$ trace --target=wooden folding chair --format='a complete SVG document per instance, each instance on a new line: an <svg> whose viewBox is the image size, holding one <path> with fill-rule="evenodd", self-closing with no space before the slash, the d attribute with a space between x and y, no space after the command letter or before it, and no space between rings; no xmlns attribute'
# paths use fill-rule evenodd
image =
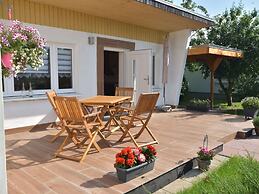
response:
<svg viewBox="0 0 259 194"><path fill-rule="evenodd" d="M123 106L131 107L131 106L133 102L132 99L133 101L134 88L124 87L116 87L115 92L115 96L129 96L132 98L127 101L123 103Z"/></svg>
<svg viewBox="0 0 259 194"><path fill-rule="evenodd" d="M60 97L56 96L58 97L54 97L55 103L60 114L61 121L67 132L67 136L61 145L58 149L56 153L56 157L60 157L80 162L84 160L89 151L92 146L99 152L100 148L95 140L97 135L103 127L102 123L99 117L100 112L85 115L82 106L79 102L76 97ZM79 157L65 155L60 152L64 152L73 148L77 149L85 149L82 156L78 158ZM71 143L75 144L73 146L67 147ZM91 117L96 117L99 122L94 122L97 120ZM86 142L89 140L88 145ZM73 151L78 152L78 150Z"/></svg>
<svg viewBox="0 0 259 194"><path fill-rule="evenodd" d="M60 135L66 131L64 127L62 125L61 118L60 120L60 115L58 111L55 103L54 98L55 97L58 95L56 93L53 89L52 91L46 92L46 94L51 105L58 118L60 121L52 125L53 126L47 129L52 129L54 128L60 131L55 135L54 136L51 140L51 142L54 142Z"/></svg>
<svg viewBox="0 0 259 194"><path fill-rule="evenodd" d="M128 134L131 139L137 148L153 144L157 144L158 142L154 135L151 131L147 125L150 119L156 104L157 100L159 96L159 93L142 93L139 98L136 106L135 109L129 109L125 108L129 111L129 114L124 116L120 116L120 120L125 131L119 140L120 141L122 141ZM150 142L139 145L136 140L144 131L145 130L148 132L152 139ZM136 135L132 135L130 131L131 128L135 128L136 127L141 127L137 134ZM141 125L136 125L139 121Z"/></svg>

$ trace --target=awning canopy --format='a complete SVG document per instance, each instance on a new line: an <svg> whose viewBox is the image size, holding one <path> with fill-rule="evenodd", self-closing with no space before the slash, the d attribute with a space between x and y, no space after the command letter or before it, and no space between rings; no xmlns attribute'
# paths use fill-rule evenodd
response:
<svg viewBox="0 0 259 194"><path fill-rule="evenodd" d="M181 30L186 29L190 29L194 30L210 26L214 24L213 20L205 16L203 16L183 8L175 6L176 5L166 3L161 0L108 0L104 1L96 0L30 0L32 1L64 8L78 11L92 15L119 21L122 22L132 24L166 32L172 32Z"/></svg>
<svg viewBox="0 0 259 194"><path fill-rule="evenodd" d="M203 45L199 46L189 47L187 61L192 62L200 62L205 63L210 66L209 67L211 72L210 89L210 96L211 108L213 107L214 95L214 75L216 70L222 61L223 58L239 58L239 59L243 58L243 52L240 50L235 49L216 45Z"/></svg>
<svg viewBox="0 0 259 194"><path fill-rule="evenodd" d="M209 63L210 65L211 60L219 57L226 58L243 58L243 52L240 50L235 49L221 46L215 45L200 45L202 46L198 46L190 47L188 51L188 61L193 62L202 62Z"/></svg>

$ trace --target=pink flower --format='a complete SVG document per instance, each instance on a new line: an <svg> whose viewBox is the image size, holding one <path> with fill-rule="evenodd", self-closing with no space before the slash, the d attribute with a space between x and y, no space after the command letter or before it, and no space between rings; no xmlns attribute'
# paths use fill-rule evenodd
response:
<svg viewBox="0 0 259 194"><path fill-rule="evenodd" d="M141 153L140 155L139 153L138 160L142 163L146 161L146 159L145 155Z"/></svg>
<svg viewBox="0 0 259 194"><path fill-rule="evenodd" d="M12 55L10 53L6 53L2 55L2 63L4 67L8 69L12 69Z"/></svg>
<svg viewBox="0 0 259 194"><path fill-rule="evenodd" d="M139 149L133 149L133 153L137 156L139 156L140 152Z"/></svg>

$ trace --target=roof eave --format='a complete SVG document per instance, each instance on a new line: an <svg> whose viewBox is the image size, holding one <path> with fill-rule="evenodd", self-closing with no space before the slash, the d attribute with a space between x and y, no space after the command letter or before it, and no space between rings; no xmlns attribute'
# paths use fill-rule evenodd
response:
<svg viewBox="0 0 259 194"><path fill-rule="evenodd" d="M135 0L138 2L153 6L153 7L161 9L167 12L193 20L198 22L203 23L208 27L213 25L215 24L215 20L206 16L199 14L185 8L178 6L175 5L169 2L167 2L160 0Z"/></svg>

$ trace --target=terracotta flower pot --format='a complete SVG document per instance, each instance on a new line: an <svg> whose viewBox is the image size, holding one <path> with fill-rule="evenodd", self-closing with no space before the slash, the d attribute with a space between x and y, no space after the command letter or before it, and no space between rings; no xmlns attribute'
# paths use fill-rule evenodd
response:
<svg viewBox="0 0 259 194"><path fill-rule="evenodd" d="M208 171L209 167L211 163L211 160L202 160L198 158L197 157L198 166L201 171Z"/></svg>
<svg viewBox="0 0 259 194"><path fill-rule="evenodd" d="M6 53L4 54L3 54L1 58L3 66L8 69L11 69L12 67L12 57L11 53Z"/></svg>

